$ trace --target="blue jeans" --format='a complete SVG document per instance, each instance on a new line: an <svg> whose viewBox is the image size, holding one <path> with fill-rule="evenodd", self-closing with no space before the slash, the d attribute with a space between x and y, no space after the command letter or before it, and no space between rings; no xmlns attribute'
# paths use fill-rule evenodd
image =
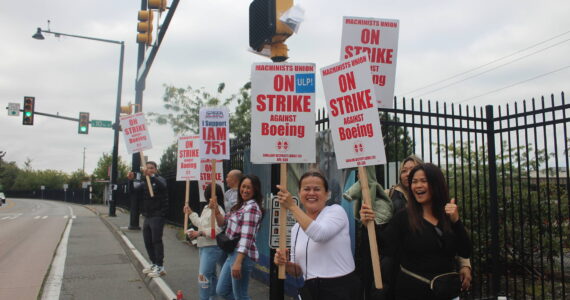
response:
<svg viewBox="0 0 570 300"><path fill-rule="evenodd" d="M246 256L242 262L241 275L241 279L237 280L231 276L231 268L237 256L237 250L229 254L220 272L220 277L217 286L216 291L218 295L228 300L249 300L251 299L248 294L248 289L250 277L253 267L254 262L250 258Z"/></svg>
<svg viewBox="0 0 570 300"><path fill-rule="evenodd" d="M217 246L207 246L199 248L199 254L200 260L198 280L199 284L199 296L200 300L208 300L212 298L216 295L216 286L218 280L216 274L216 265L219 261L220 257L224 254L222 250Z"/></svg>

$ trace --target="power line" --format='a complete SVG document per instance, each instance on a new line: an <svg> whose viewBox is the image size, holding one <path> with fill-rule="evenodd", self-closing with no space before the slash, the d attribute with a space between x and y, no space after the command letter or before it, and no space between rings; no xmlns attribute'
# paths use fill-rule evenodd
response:
<svg viewBox="0 0 570 300"><path fill-rule="evenodd" d="M517 82L507 86L487 92L479 95L464 99L460 101L456 102L457 103L461 103L477 98L491 94L511 87L530 81L555 73L561 71L570 67L570 65L567 65L567 66L539 75L536 76L522 81Z"/></svg>
<svg viewBox="0 0 570 300"><path fill-rule="evenodd" d="M518 61L528 57L539 53L559 45L566 42L570 41L570 39L567 39L562 41L544 48L540 49L536 51L520 57L511 61L505 63L484 71L465 78L460 80L458 80L446 85L426 92L417 97L421 97L434 92L457 84L479 76L490 72L500 68Z"/></svg>
<svg viewBox="0 0 570 300"><path fill-rule="evenodd" d="M432 86L449 80L474 71L502 60L508 58L517 54L533 48L539 45L557 38L566 34L570 33L570 30L563 33L542 41L541 41L523 49L519 50L507 55L491 61L482 65L476 67L468 70L451 76L431 83L422 87L415 89L405 93L403 93L404 95L412 93Z"/></svg>

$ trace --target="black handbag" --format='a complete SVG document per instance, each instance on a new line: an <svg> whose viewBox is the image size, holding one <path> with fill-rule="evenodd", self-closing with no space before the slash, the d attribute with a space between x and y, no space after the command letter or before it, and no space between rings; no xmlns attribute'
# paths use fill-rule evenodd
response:
<svg viewBox="0 0 570 300"><path fill-rule="evenodd" d="M428 284L434 295L439 298L450 299L454 298L460 295L461 291L461 281L459 273L455 272L451 272L437 275L430 280L424 277L410 271L401 266L402 272L418 280Z"/></svg>
<svg viewBox="0 0 570 300"><path fill-rule="evenodd" d="M223 231L216 235L216 240L218 247L228 254L233 252L235 249L240 239L240 236L237 237L233 239L230 239L225 233L225 231Z"/></svg>

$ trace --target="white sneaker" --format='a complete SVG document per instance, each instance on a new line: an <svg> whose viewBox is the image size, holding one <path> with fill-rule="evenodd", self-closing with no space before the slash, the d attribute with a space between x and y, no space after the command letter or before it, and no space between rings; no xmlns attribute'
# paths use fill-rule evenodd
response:
<svg viewBox="0 0 570 300"><path fill-rule="evenodd" d="M157 266L158 265L152 264L148 266L142 270L143 275L144 274L148 274L154 271Z"/></svg>
<svg viewBox="0 0 570 300"><path fill-rule="evenodd" d="M166 274L165 270L163 266L156 266L156 268L151 272L146 275L153 278L160 277Z"/></svg>

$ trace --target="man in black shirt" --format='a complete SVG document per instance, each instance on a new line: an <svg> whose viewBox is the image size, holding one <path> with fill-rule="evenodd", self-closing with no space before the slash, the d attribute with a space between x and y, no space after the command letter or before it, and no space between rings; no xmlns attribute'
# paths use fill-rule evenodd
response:
<svg viewBox="0 0 570 300"><path fill-rule="evenodd" d="M142 231L145 245L151 264L142 271L150 277L159 277L166 274L163 263L164 257L164 248L162 240L163 230L168 209L168 197L166 180L157 174L157 164L152 161L148 161L143 174L150 177L150 185L152 186L153 196L151 196L145 176L139 180L135 180L135 174L129 171L128 179L132 180L133 190L139 193L138 200L142 202L141 214L145 217Z"/></svg>

